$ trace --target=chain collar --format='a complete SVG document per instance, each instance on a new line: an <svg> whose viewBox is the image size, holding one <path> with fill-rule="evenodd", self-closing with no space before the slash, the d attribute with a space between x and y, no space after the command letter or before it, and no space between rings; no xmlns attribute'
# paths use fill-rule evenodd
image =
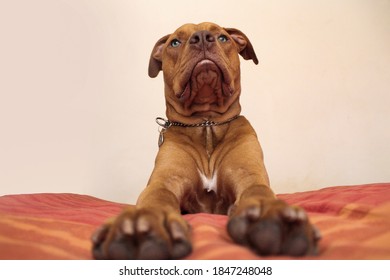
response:
<svg viewBox="0 0 390 280"><path fill-rule="evenodd" d="M187 124L179 122L172 122L163 118L159 117L156 118L156 123L161 127L159 130L159 136L158 145L160 148L164 141L164 134L168 128L172 126L185 127L206 127L222 125L229 123L239 117L239 115L237 115L225 121L220 122L216 122L207 120L200 123L194 124Z"/></svg>
<svg viewBox="0 0 390 280"><path fill-rule="evenodd" d="M228 123L238 118L240 116L238 115L235 116L225 121L220 122L216 122L208 120L206 120L200 123L192 124L187 124L179 122L172 122L163 118L159 117L156 118L156 123L162 127L166 129L172 126L187 127L206 127L223 125Z"/></svg>

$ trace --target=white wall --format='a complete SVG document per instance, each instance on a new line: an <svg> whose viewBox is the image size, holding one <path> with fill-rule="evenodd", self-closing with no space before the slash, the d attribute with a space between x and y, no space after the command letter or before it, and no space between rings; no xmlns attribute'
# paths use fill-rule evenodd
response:
<svg viewBox="0 0 390 280"><path fill-rule="evenodd" d="M163 84L161 75L156 79L147 78L147 68L150 51L156 40L185 22L213 21L223 26L240 28L249 36L260 60L259 67L250 62L242 62L242 96L243 114L249 118L259 135L266 157L266 163L274 189L279 193L292 192L337 185L390 181L390 0L333 0L219 1L205 0L191 1L173 0L157 1L17 0L0 2L0 194L44 192L67 192L82 193L120 202L133 202L144 186L153 167L157 146L157 126L154 122L155 117L164 115Z"/></svg>

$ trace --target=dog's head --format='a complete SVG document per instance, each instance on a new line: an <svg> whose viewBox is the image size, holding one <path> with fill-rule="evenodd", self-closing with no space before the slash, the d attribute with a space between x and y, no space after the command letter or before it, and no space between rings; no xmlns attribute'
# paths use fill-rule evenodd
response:
<svg viewBox="0 0 390 280"><path fill-rule="evenodd" d="M202 23L197 25L193 24L186 24L177 29L174 33L165 36L156 42L151 55L149 65L149 77L156 77L161 69L163 71L165 84L165 94L167 106L167 115L170 120L193 122L197 120L209 120L220 121L240 113L239 97L241 89L240 84L240 69L239 54L246 60L252 59L256 65L258 61L255 52L247 36L239 30L231 28L223 28L213 23Z"/></svg>

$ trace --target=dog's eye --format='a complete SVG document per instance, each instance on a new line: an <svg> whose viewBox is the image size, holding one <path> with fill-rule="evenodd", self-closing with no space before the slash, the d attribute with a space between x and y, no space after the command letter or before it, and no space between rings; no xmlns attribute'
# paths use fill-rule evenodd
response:
<svg viewBox="0 0 390 280"><path fill-rule="evenodd" d="M171 46L175 48L180 46L181 44L181 42L177 39L173 39L170 44Z"/></svg>
<svg viewBox="0 0 390 280"><path fill-rule="evenodd" d="M220 35L218 38L219 41L223 43L228 41L228 40L227 36L223 35Z"/></svg>

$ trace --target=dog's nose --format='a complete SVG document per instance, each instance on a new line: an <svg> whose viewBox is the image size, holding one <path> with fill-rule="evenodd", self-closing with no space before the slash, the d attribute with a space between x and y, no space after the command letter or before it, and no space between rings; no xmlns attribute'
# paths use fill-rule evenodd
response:
<svg viewBox="0 0 390 280"><path fill-rule="evenodd" d="M215 38L213 36L210 32L206 30L201 30L203 31L198 31L193 34L190 39L189 42L191 45L201 47L204 45L215 42Z"/></svg>

